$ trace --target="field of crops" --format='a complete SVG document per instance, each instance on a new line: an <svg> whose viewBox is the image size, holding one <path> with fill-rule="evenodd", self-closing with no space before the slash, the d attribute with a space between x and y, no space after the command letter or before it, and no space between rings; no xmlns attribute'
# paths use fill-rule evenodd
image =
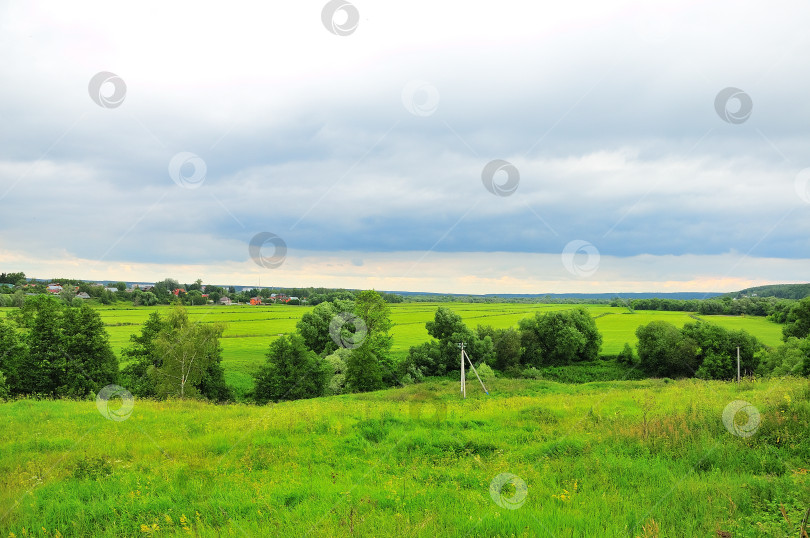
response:
<svg viewBox="0 0 810 538"><path fill-rule="evenodd" d="M471 385L467 400L459 399L457 384L443 379L384 391L284 403L262 407L240 404L214 405L196 401L135 401L131 413L110 421L93 402L23 400L0 404L0 537L47 536L389 536L413 537L464 536L645 537L798 537L801 520L810 503L810 437L810 388L806 379L730 382L647 380L575 385L531 380L490 379L490 397ZM755 421L743 412L728 421L729 403L745 400L759 412Z"/></svg>
<svg viewBox="0 0 810 538"><path fill-rule="evenodd" d="M252 386L252 374L264 360L264 356L271 341L280 335L294 332L296 321L312 307L280 305L236 305L232 306L207 306L187 307L191 320L206 323L221 322L227 325L222 342L224 367L228 383L242 394ZM618 355L625 342L636 345L635 331L637 327L655 320L664 320L679 326L694 320L689 313L679 312L638 311L631 313L625 308L602 305L585 305L593 316L603 337L602 354L607 355ZM441 303L461 315L466 324L472 328L479 324L500 328L515 327L520 319L542 312L572 308L570 305ZM424 324L433 319L438 303L401 303L390 305L394 339L393 352L401 359L409 348L430 339ZM128 345L130 336L140 331L140 327L151 311L165 312L168 306L128 308L120 307L98 307L106 326L114 350L119 356L122 349ZM701 318L731 329L745 329L769 346L777 346L781 340L781 326L761 318L749 317L705 316Z"/></svg>

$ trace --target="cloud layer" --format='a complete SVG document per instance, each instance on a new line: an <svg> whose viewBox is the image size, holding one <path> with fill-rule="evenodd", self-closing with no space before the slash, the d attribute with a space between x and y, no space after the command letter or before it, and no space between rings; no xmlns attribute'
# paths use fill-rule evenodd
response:
<svg viewBox="0 0 810 538"><path fill-rule="evenodd" d="M806 126L810 124L803 21L810 7L795 1L761 7L723 1L714 5L576 2L552 9L515 2L493 5L411 3L407 8L355 2L360 18L356 31L341 37L330 32L321 20L322 3L212 9L195 3L149 4L118 11L103 2L78 6L6 3L0 36L0 264L44 277L154 279L187 271L237 284L251 283L261 270L265 283L487 293L577 291L724 290L765 282L805 280L810 256L810 193L807 180ZM248 242L259 232L277 233L291 249L279 269L261 268L249 261ZM117 74L127 87L121 106L100 107L87 91L92 77L103 70ZM572 241L588 242L601 256L596 270L587 276L566 271L560 256ZM716 95L727 87L741 88L753 106L743 122L727 122L716 109ZM481 180L486 164L498 158L512 164L520 179L505 197ZM746 101L731 99L720 108L731 118ZM187 164L170 168L171 160L185 151ZM498 172L490 185L504 186L507 173ZM99 90L107 98L115 89L108 83Z"/></svg>

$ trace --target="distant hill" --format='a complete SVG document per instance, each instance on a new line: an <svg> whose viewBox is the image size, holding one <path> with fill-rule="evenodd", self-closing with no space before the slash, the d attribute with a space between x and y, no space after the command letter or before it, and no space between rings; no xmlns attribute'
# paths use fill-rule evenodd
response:
<svg viewBox="0 0 810 538"><path fill-rule="evenodd" d="M725 294L736 298L757 296L760 297L773 297L787 299L801 299L810 296L810 282L803 284L783 284L769 285L754 287L727 294Z"/></svg>
<svg viewBox="0 0 810 538"><path fill-rule="evenodd" d="M444 298L444 300L469 300L490 302L499 299L509 300L524 299L530 302L548 300L553 302L569 300L574 301L586 301L590 300L609 301L615 298L632 299L647 299L652 298L685 300L696 299L706 299L726 296L735 298L750 297L771 297L787 299L800 299L810 296L810 282L801 284L778 284L753 287L734 292L723 293L717 292L645 292L623 293L555 293L517 294L468 294L379 290L402 296L411 300L423 301ZM266 288L275 290L280 289L292 289L276 286L243 286L238 285L234 286L237 291ZM136 284L141 286L155 282L137 282L125 281L128 287ZM88 281L106 285L119 281ZM325 290L328 288L314 288L318 290ZM227 289L230 285L221 285ZM39 279L43 282L52 281ZM346 291L358 291L352 289Z"/></svg>

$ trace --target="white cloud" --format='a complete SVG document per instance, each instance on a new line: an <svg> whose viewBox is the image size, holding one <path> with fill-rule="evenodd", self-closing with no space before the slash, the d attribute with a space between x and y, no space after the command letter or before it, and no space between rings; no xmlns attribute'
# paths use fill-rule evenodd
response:
<svg viewBox="0 0 810 538"><path fill-rule="evenodd" d="M36 269L38 256L88 267L171 268L202 267L216 275L251 275L238 269L249 238L259 231L273 231L313 261L302 274L347 287L361 279L392 282L388 288L449 290L458 284L493 292L527 286L613 290L641 282L662 287L724 285L722 269L711 261L731 251L750 252L751 259L784 259L787 266L810 256L809 208L794 191L795 173L809 166L805 150L809 84L803 54L808 6L793 0L768 4L575 1L561 4L418 2L405 5L355 2L362 18L356 32L344 38L323 28L320 2L217 4L182 2L124 5L8 2L0 24L0 245ZM593 242L606 259L629 260L592 281L538 280L531 271L513 277L503 263L495 273L463 275L453 263L470 255L489 260L499 251L519 268L535 256L554 256L573 238ZM514 195L499 199L484 190L479 175L484 164L493 159L507 159L519 168L522 180ZM174 185L166 172L170 157L185 150L204 158L209 172L201 188L189 192ZM714 95L727 86L743 87L755 103L750 120L740 125L725 124L714 111ZM124 78L128 91L122 107L102 109L86 95L89 78L106 69ZM440 97L435 112L423 117L410 114L400 99L402 90L412 80L426 80ZM644 254L694 258L707 269L673 263L680 273L647 281L634 272ZM336 251L353 251L356 263L337 276L322 271ZM778 265L764 262L740 280L778 280ZM431 272L405 275L408 260L430 250Z"/></svg>

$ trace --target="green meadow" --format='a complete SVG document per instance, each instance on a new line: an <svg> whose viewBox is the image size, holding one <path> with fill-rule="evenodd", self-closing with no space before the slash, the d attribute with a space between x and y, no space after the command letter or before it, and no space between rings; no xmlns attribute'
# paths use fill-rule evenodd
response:
<svg viewBox="0 0 810 538"><path fill-rule="evenodd" d="M688 537L695 536L773 537L798 536L802 518L810 505L810 436L810 386L807 379L744 380L742 384L696 380L639 380L563 383L547 380L485 378L490 397L470 381L467 400L460 399L458 383L444 378L390 390L258 406L242 403L218 405L188 400L136 400L130 414L115 406L98 408L96 402L19 400L0 404L0 538L28 536L420 536ZM246 393L272 339L294 331L296 322L309 306L188 307L192 321L227 324L222 343L226 378L239 394ZM625 342L635 344L635 328L654 320L665 320L679 326L696 319L688 313L636 311L600 305L588 306L604 339L602 355L618 354ZM574 307L570 305L541 305L445 303L471 326L511 327L534 313ZM433 318L438 303L391 304L395 353L402 358L410 346L429 340L424 324ZM119 354L152 311L169 307L138 308L99 307L114 349ZM734 329L744 328L771 347L780 344L781 327L762 318L709 316L700 319ZM610 371L614 362L558 368L553 379L577 381L586 369ZM728 411L730 403L744 401L753 413ZM493 485L508 481L499 494Z"/></svg>
<svg viewBox="0 0 810 538"><path fill-rule="evenodd" d="M0 536L221 536L584 537L798 537L801 520L810 503L810 436L810 389L807 379L746 380L742 383L653 380L567 384L530 380L488 379L490 397L470 383L466 400L459 399L457 382L435 380L398 389L268 405L215 405L193 400L137 401L125 421L109 420L93 402L21 400L0 404ZM723 414L730 402L746 400L759 411L757 421L740 412L724 425ZM490 486L509 480L500 492Z"/></svg>
<svg viewBox="0 0 810 538"><path fill-rule="evenodd" d="M251 306L247 305L221 306L187 306L191 320L205 323L223 322L227 327L222 338L223 362L227 382L241 395L252 388L252 375L264 361L269 344L280 335L292 333L299 318L313 307L280 305ZM431 339L425 328L425 322L432 320L438 306L446 306L461 315L466 324L472 328L480 324L497 328L516 327L520 319L542 312L574 308L576 305L440 303L401 303L390 305L394 343L392 350L397 359L405 358L410 347ZM596 319L597 326L603 337L602 355L618 355L626 342L636 346L635 329L654 320L668 321L679 327L688 322L695 322L696 316L683 312L643 311L630 312L625 308L602 305L584 305ZM152 311L166 312L169 306L141 307L97 307L110 336L111 345L120 359L122 349L129 345L130 336L139 332L142 324ZM781 343L781 326L760 317L703 316L698 318L732 329L745 329L770 347Z"/></svg>

